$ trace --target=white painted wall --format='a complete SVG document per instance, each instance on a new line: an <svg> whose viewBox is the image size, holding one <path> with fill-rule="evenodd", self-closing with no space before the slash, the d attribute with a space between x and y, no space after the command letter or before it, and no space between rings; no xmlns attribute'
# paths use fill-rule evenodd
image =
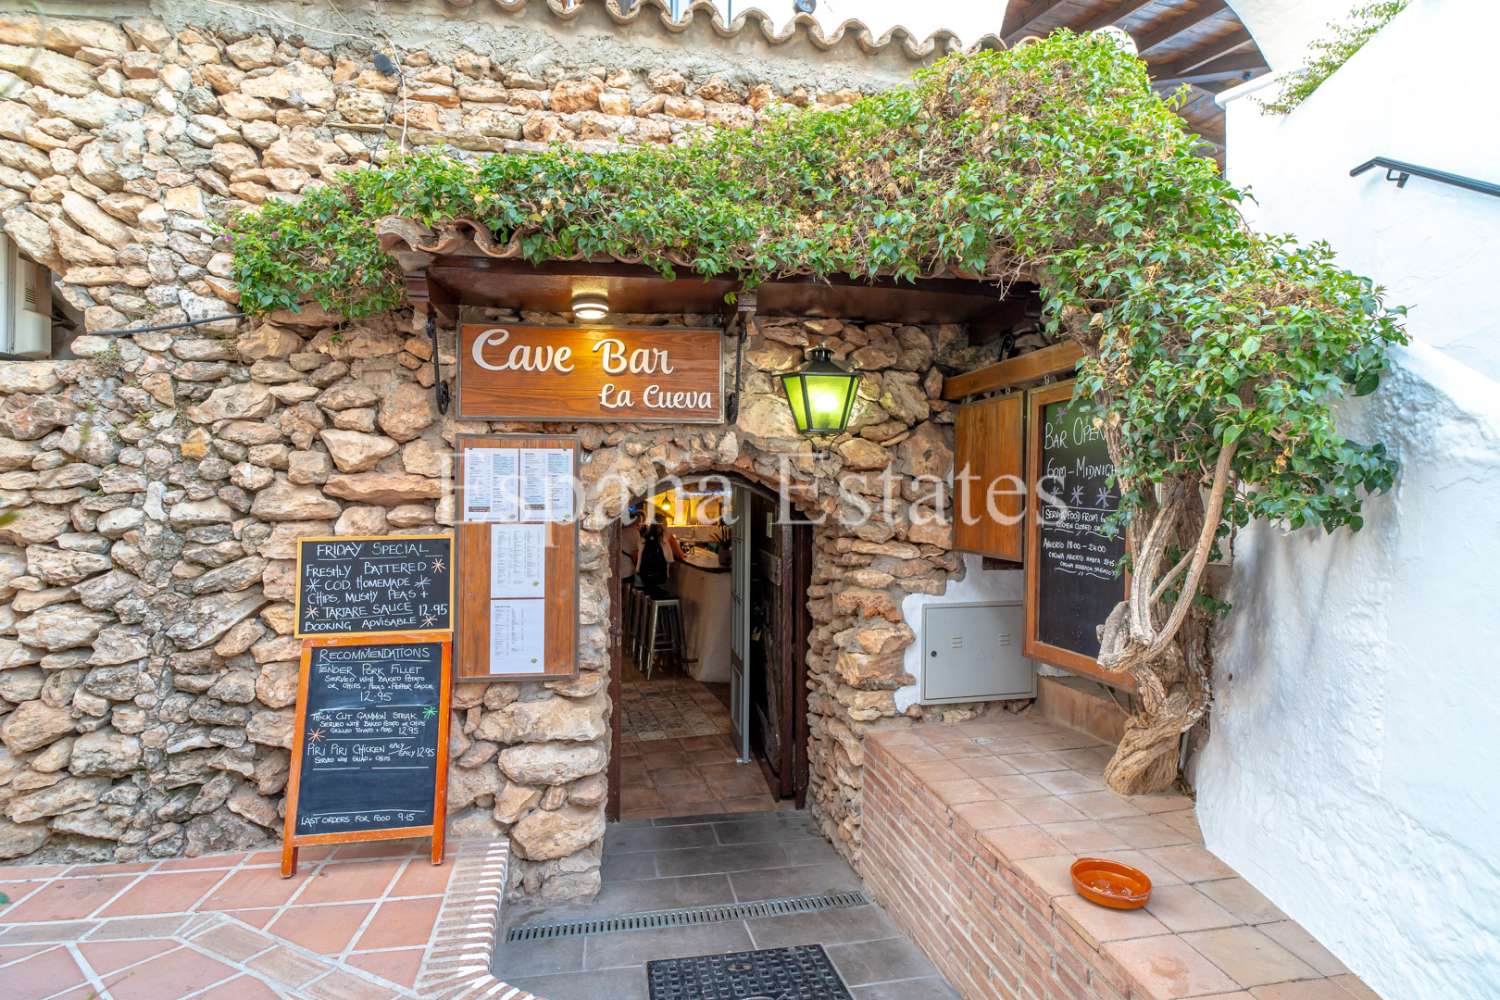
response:
<svg viewBox="0 0 1500 1000"><path fill-rule="evenodd" d="M1409 8L1286 121L1266 120L1245 96L1227 101L1229 179L1253 186L1259 202L1250 215L1258 227L1332 241L1345 263L1391 287L1391 300L1411 303L1412 348L1396 352L1395 370L1374 396L1351 403L1342 415L1351 437L1385 440L1403 464L1396 490L1368 504L1365 530L1328 536L1256 526L1239 536L1229 598L1235 607L1223 631L1210 739L1195 768L1199 818L1209 846L1319 939L1388 1000L1500 997L1500 583L1500 339L1492 299L1499 271L1500 200L1413 180L1402 191L1376 177L1350 179L1348 168L1377 153L1488 179L1500 179L1487 47L1500 33L1500 6L1488 0L1415 0Z"/></svg>
<svg viewBox="0 0 1500 1000"><path fill-rule="evenodd" d="M929 605L1021 601L1024 585L1022 572L1014 569L984 570L982 557L964 553L965 574L961 580L949 583L943 595L908 594L902 601L901 610L904 620L917 634L917 641L905 649L903 657L904 670L916 680L912 685L898 689L894 696L897 709L902 712L921 700L922 673L925 667L924 642L921 633L924 608Z"/></svg>

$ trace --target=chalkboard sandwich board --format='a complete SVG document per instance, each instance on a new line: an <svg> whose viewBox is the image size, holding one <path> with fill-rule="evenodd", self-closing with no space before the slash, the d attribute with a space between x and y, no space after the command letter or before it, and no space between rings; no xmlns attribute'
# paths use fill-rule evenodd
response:
<svg viewBox="0 0 1500 1000"><path fill-rule="evenodd" d="M1028 395L1027 463L1028 503L1025 546L1025 656L1122 687L1133 687L1128 675L1105 670L1097 661L1100 646L1096 630L1124 597L1126 582L1120 562L1126 550L1123 530L1112 529L1111 516L1118 510L1119 490L1113 479L1114 467L1101 433L1081 409L1071 405L1073 381L1032 390Z"/></svg>
<svg viewBox="0 0 1500 1000"><path fill-rule="evenodd" d="M445 818L451 669L450 644L446 639L402 634L382 640L343 638L303 640L284 826L282 875L294 875L299 846L431 836L433 864L442 861Z"/></svg>
<svg viewBox="0 0 1500 1000"><path fill-rule="evenodd" d="M453 541L451 533L412 535L302 537L297 544L295 636L300 637L331 636L368 636L410 632L449 632L452 628L453 586Z"/></svg>

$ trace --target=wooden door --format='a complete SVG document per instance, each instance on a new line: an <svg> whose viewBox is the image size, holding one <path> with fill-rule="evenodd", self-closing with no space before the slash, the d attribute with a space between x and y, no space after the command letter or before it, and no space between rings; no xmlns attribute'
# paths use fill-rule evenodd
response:
<svg viewBox="0 0 1500 1000"><path fill-rule="evenodd" d="M610 530L608 546L611 581L609 592L612 603L609 628L610 673L609 694L611 705L611 743L607 779L606 820L618 821L621 815L622 743L622 697L623 693L622 672L622 638L624 607L624 584L622 576L621 527L617 522Z"/></svg>
<svg viewBox="0 0 1500 1000"><path fill-rule="evenodd" d="M731 493L731 703L730 707L735 746L740 764L750 762L749 685L752 664L750 646L750 608L752 491L744 485L734 484Z"/></svg>

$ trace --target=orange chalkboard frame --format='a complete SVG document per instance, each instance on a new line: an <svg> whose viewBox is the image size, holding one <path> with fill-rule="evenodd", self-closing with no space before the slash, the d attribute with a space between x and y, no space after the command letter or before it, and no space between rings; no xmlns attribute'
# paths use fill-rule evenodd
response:
<svg viewBox="0 0 1500 1000"><path fill-rule="evenodd" d="M545 622L545 658L542 672L499 674L489 673L490 595L490 522L462 522L456 524L457 603L455 610L456 682L475 682L564 679L577 676L579 599L578 562L580 511L575 510L573 520L547 523ZM580 441L575 435L461 434L455 440L455 518L463 518L466 452L475 448L507 448L522 449L561 448L571 451L573 478L578 477Z"/></svg>
<svg viewBox="0 0 1500 1000"><path fill-rule="evenodd" d="M1042 415L1045 406L1073 398L1074 380L1036 388L1027 393L1026 422L1026 470L1027 502L1024 545L1023 656L1074 672L1122 689L1134 690L1134 682L1128 673L1105 670L1095 658L1039 640L1040 545L1040 522L1037 485L1041 473L1043 424Z"/></svg>
<svg viewBox="0 0 1500 1000"><path fill-rule="evenodd" d="M295 564L293 618L294 636L298 638L365 637L383 637L416 632L429 635L444 636L451 634L451 629L430 629L326 633L307 633L303 632L302 605L303 547L304 543L365 541L446 539L449 543L449 559L455 558L456 545L451 531L412 534L391 533L376 535L330 535L298 536L295 541ZM456 620L454 600L456 568L450 565L448 600L450 625Z"/></svg>
<svg viewBox="0 0 1500 1000"><path fill-rule="evenodd" d="M301 846L329 845L422 837L431 837L431 863L438 866L443 861L446 820L446 802L452 679L451 642L443 633L399 633L383 635L377 639L344 636L303 639L302 644L289 775L287 787L282 850L281 873L285 879L296 874L298 850ZM432 825L308 835L295 833L304 748L308 687L312 651L316 648L371 645L424 644L441 643L438 728L433 821Z"/></svg>

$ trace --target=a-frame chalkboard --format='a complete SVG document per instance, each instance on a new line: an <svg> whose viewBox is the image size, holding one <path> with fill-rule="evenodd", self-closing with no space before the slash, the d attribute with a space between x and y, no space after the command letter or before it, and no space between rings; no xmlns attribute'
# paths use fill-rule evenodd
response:
<svg viewBox="0 0 1500 1000"><path fill-rule="evenodd" d="M295 873L298 846L431 836L433 865L442 863L444 839L451 674L451 645L446 639L408 633L381 640L330 638L303 641L284 825L282 873L285 878Z"/></svg>
<svg viewBox="0 0 1500 1000"><path fill-rule="evenodd" d="M1112 480L1114 467L1102 435L1072 403L1073 381L1037 388L1028 393L1027 456L1027 498L1025 543L1024 656L1122 687L1134 687L1128 675L1107 671L1099 663L1097 630L1125 594L1126 579L1119 562L1125 553L1124 531L1114 529L1111 519L1119 504L1119 488Z"/></svg>

